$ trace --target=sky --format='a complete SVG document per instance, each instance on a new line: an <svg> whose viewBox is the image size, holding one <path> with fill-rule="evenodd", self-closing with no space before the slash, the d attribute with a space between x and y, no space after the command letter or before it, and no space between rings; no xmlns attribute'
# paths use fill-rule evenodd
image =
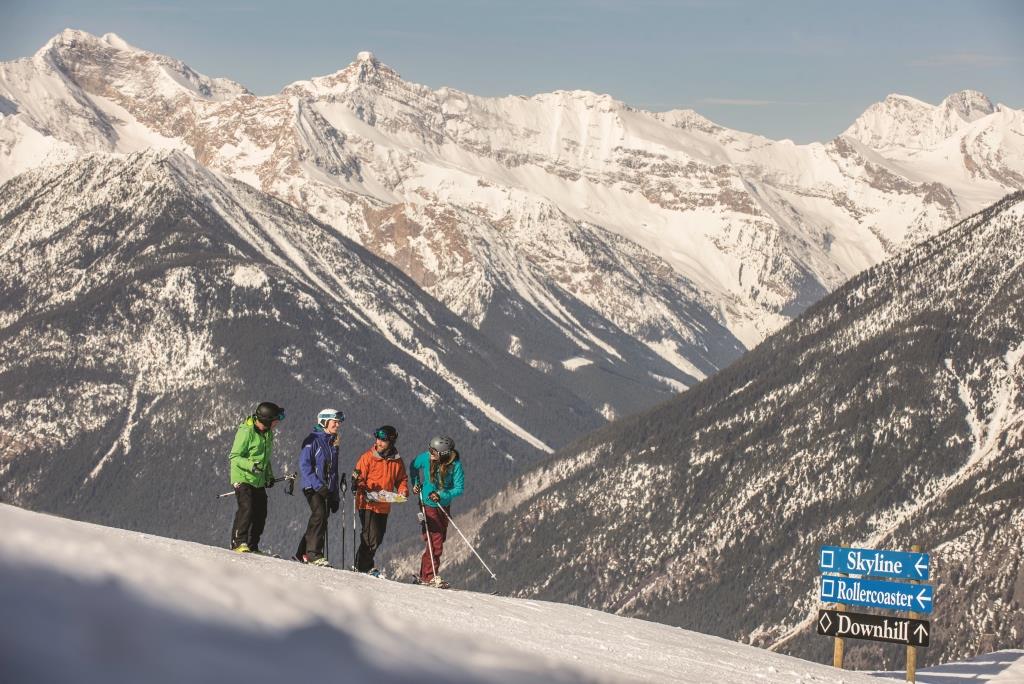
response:
<svg viewBox="0 0 1024 684"><path fill-rule="evenodd" d="M359 51L369 50L408 80L436 88L447 86L481 96L528 95L562 89L604 92L634 107L657 111L690 107L723 126L803 143L829 140L844 130L865 108L895 92L938 104L947 94L971 87L1011 107L1024 108L1024 2L1009 0L884 0L833 1L659 0L376 0L370 2L283 0L0 0L0 62L30 56L52 36L69 27L100 35L111 31L137 47L176 57L203 74L236 80L257 94L274 94L288 83L334 72L351 63Z"/></svg>

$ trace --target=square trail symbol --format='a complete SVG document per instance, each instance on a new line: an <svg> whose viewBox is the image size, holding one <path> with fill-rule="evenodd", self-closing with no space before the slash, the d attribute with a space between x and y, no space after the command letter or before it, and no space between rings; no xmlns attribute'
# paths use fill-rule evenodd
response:
<svg viewBox="0 0 1024 684"><path fill-rule="evenodd" d="M822 585L821 592L822 598L834 598L835 588L835 581L832 579L822 578Z"/></svg>
<svg viewBox="0 0 1024 684"><path fill-rule="evenodd" d="M821 552L821 560L820 564L822 568L833 568L835 563L835 551L828 549L830 550L823 549Z"/></svg>

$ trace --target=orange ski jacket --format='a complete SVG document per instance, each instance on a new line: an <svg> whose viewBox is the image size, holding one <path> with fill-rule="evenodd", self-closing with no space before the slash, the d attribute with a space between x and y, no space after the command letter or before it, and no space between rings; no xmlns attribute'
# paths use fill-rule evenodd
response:
<svg viewBox="0 0 1024 684"><path fill-rule="evenodd" d="M391 507L391 503L370 501L365 498L365 491L396 491L408 498L409 492L407 474L404 464L396 448L391 448L382 455L371 448L360 456L354 468L359 471L359 484L356 491L356 507L382 514L389 514Z"/></svg>

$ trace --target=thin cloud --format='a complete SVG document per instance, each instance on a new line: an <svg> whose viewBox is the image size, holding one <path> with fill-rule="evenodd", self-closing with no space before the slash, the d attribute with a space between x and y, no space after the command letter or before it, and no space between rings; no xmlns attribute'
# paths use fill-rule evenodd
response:
<svg viewBox="0 0 1024 684"><path fill-rule="evenodd" d="M774 106L779 105L790 106L794 105L803 106L817 104L812 102L764 100L754 99L730 98L720 98L710 97L708 98L703 98L699 101L701 104L746 107L753 107Z"/></svg>
<svg viewBox="0 0 1024 684"><path fill-rule="evenodd" d="M159 14L179 14L192 13L193 9L179 5L151 4L137 4L123 5L119 9L124 12ZM264 11L257 7L249 5L220 5L214 4L202 10L206 12L227 13L258 13Z"/></svg>
<svg viewBox="0 0 1024 684"><path fill-rule="evenodd" d="M750 107L757 107L778 104L776 101L766 100L744 99L722 98L703 98L699 101L704 104Z"/></svg>
<svg viewBox="0 0 1024 684"><path fill-rule="evenodd" d="M916 67L943 67L958 66L981 67L995 67L1007 65L1018 60L1006 57L977 53L967 53L963 52L941 55L913 60L910 65Z"/></svg>

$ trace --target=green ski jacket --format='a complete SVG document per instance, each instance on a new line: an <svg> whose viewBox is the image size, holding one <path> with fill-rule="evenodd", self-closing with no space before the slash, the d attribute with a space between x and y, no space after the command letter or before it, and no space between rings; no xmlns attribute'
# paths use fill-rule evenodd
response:
<svg viewBox="0 0 1024 684"><path fill-rule="evenodd" d="M248 417L238 428L229 457L231 485L246 483L256 487L265 487L268 481L274 479L270 461L273 447L273 432L269 430L262 433L255 428L253 417Z"/></svg>

